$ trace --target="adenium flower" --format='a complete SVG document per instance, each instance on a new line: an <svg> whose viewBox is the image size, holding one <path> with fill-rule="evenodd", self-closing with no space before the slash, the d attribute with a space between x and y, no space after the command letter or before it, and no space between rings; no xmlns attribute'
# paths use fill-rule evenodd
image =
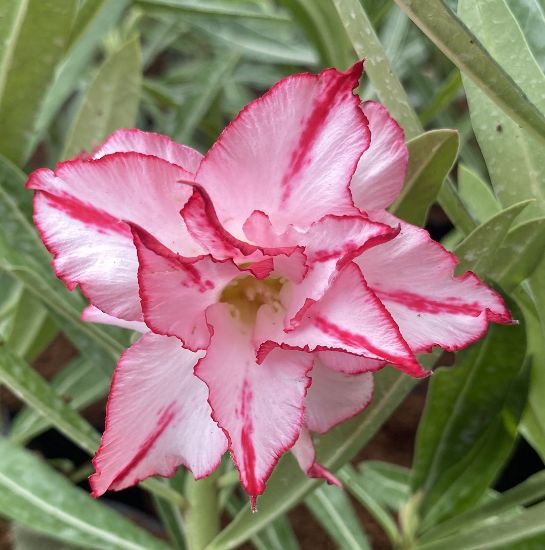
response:
<svg viewBox="0 0 545 550"><path fill-rule="evenodd" d="M242 485L255 503L280 456L290 449L307 475L336 483L335 477L316 462L311 432L323 433L366 408L372 397L373 373L389 363L413 377L427 376L414 355L438 346L455 352L484 335L489 322L508 323L511 318L501 298L470 273L454 277L456 259L422 229L399 220L385 210L397 198L404 181L408 155L403 132L381 104L361 101L353 92L362 73L362 62L343 73L331 68L318 74L297 74L284 79L241 111L205 156L162 135L135 130L117 130L88 158L78 158L31 174L27 186L35 190L34 220L53 259L54 270L70 290L78 285L91 304L82 314L85 321L120 325L143 333L121 356L112 383L107 409L106 427L90 481L94 495L125 488L151 475L170 476L182 464L198 479L212 472L228 449L238 469Z"/></svg>

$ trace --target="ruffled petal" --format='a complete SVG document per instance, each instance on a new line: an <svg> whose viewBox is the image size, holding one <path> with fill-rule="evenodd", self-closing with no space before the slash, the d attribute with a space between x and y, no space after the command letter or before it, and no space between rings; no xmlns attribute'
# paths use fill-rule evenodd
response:
<svg viewBox="0 0 545 550"><path fill-rule="evenodd" d="M425 230L406 223L385 212L376 211L372 215L373 219L392 225L401 225L401 232L394 240L374 249L367 250L356 260L370 286L394 318L404 337L415 353L431 351L433 345L437 345L449 351L459 350L483 336L490 322L511 323L511 317L501 297L485 285L471 272L455 277L453 273L458 260L431 238Z"/></svg>
<svg viewBox="0 0 545 550"><path fill-rule="evenodd" d="M365 211L387 208L398 196L402 188L406 173L408 161L408 151L404 137L404 131L390 115L384 106L376 102L369 101L362 104L362 109L368 120L371 133L371 144L361 157L356 171L350 185L355 205Z"/></svg>
<svg viewBox="0 0 545 550"><path fill-rule="evenodd" d="M202 253L202 248L190 237L178 212L190 196L190 189L177 183L178 178L187 176L185 170L157 158L134 153L118 153L92 161L71 161L60 164L54 172L47 169L36 170L30 177L26 186L36 190L34 219L44 242L54 257L53 268L71 291L78 283L90 302L106 313L130 321L141 320L141 314L137 283L137 259L129 227L125 222L133 222L144 228L172 250L187 256L194 256Z"/></svg>
<svg viewBox="0 0 545 550"><path fill-rule="evenodd" d="M341 373L353 375L377 371L384 367L386 363L382 361L335 351L323 351L315 353L321 363L329 368L337 371Z"/></svg>
<svg viewBox="0 0 545 550"><path fill-rule="evenodd" d="M342 488L341 482L329 471L316 461L316 453L311 436L307 428L303 427L297 441L291 450L297 461L300 467L307 476L313 478L323 479L329 484L335 485Z"/></svg>
<svg viewBox="0 0 545 550"><path fill-rule="evenodd" d="M357 86L362 72L362 63L358 63L344 73L331 68L317 75L299 74L283 79L262 96L245 107L226 129L204 158L197 173L196 181L205 187L217 209L220 221L230 232L238 237L242 235L242 225L255 209L267 214L280 231L296 219L298 227L306 227L327 214L347 214L355 211L348 187L360 156L369 144L369 134L366 119L352 90Z"/></svg>
<svg viewBox="0 0 545 550"><path fill-rule="evenodd" d="M148 332L149 330L145 323L138 321L128 321L114 317L103 312L94 306L89 304L82 312L81 317L82 321L93 323L109 325L127 329L142 333Z"/></svg>
<svg viewBox="0 0 545 550"><path fill-rule="evenodd" d="M264 492L266 482L281 455L293 446L300 432L303 416L303 405L310 380L307 375L312 366L312 356L303 353L278 350L271 353L261 366L256 363L255 352L252 342L252 327L239 322L233 317L227 304L218 304L207 309L207 317L213 335L205 357L197 365L195 372L207 385L214 419L225 432L229 440L229 448L240 474L241 481L254 506L256 497Z"/></svg>
<svg viewBox="0 0 545 550"><path fill-rule="evenodd" d="M111 134L100 147L96 149L92 156L94 160L110 154L121 152L135 152L155 156L173 164L177 165L184 169L191 174L195 174L203 157L201 153L189 147L177 143L168 137L154 132L147 132L137 129L119 129Z"/></svg>
<svg viewBox="0 0 545 550"><path fill-rule="evenodd" d="M205 477L217 467L227 447L227 439L211 418L211 410L207 400L207 386L193 374L193 367L202 355L183 349L177 339L148 333L144 335L123 354L114 375L107 408L106 426L101 445L93 461L96 472L89 478L94 497L99 496L107 490L118 490L131 486L152 475L172 476L179 465L187 466L197 478Z"/></svg>
<svg viewBox="0 0 545 550"><path fill-rule="evenodd" d="M218 301L225 286L241 272L231 260L220 262L208 256L193 258L185 258L173 253L151 236L142 230L133 226L134 242L138 252L139 268L138 275L142 307L145 321L154 333L170 336L175 336L181 340L186 348L194 351L206 348L211 338L206 321L205 311L208 306Z"/></svg>
<svg viewBox="0 0 545 550"><path fill-rule="evenodd" d="M313 370L311 371L312 383L305 402L305 423L312 432L325 433L338 424L358 414L366 408L372 400L373 392L373 375L369 373L350 375L329 368L318 359L315 363Z"/></svg>
<svg viewBox="0 0 545 550"><path fill-rule="evenodd" d="M342 351L369 358L389 362L413 376L421 377L429 375L418 363L413 353L401 335L399 329L389 313L372 291L368 287L358 267L353 263L348 263L340 273L321 300L307 308L297 328L286 333L283 328L283 316L281 311L275 311L269 306L263 306L257 314L255 340L258 347L257 358L261 362L270 351L279 346L286 349L299 349L307 351Z"/></svg>

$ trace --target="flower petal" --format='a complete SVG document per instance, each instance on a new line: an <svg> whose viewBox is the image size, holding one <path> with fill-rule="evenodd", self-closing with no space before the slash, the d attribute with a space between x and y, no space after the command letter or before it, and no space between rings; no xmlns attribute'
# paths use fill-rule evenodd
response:
<svg viewBox="0 0 545 550"><path fill-rule="evenodd" d="M255 209L268 214L275 227L282 230L295 219L299 227L306 227L328 213L339 214L354 213L354 209L348 186L361 154L369 146L369 134L365 117L359 106L359 100L351 91L357 86L362 70L362 63L358 63L344 73L331 68L317 75L297 74L282 80L261 97L249 104L232 122L205 156L197 173L196 181L205 187L217 209L219 220L233 235L242 236L242 225Z"/></svg>
<svg viewBox="0 0 545 550"><path fill-rule="evenodd" d="M345 374L355 375L370 372L376 372L385 366L386 362L335 351L322 351L316 353L320 362L329 368Z"/></svg>
<svg viewBox="0 0 545 550"><path fill-rule="evenodd" d="M304 353L276 350L270 354L262 365L257 365L252 340L252 327L243 324L232 318L228 304L218 304L208 308L207 317L213 335L205 357L198 363L195 372L209 387L209 399L213 412L213 417L228 437L230 450L239 471L242 484L255 505L255 498L264 492L266 482L281 454L292 447L300 432L303 416L303 404L310 380L307 375L312 366L313 357Z"/></svg>
<svg viewBox="0 0 545 550"><path fill-rule="evenodd" d="M330 472L316 461L316 454L313 442L310 434L307 428L303 427L297 441L291 450L303 472L309 477L323 479L329 484L335 485L342 488L341 482Z"/></svg>
<svg viewBox="0 0 545 550"><path fill-rule="evenodd" d="M394 201L401 191L405 178L408 160L408 150L405 143L404 132L397 122L391 117L384 106L376 102L369 101L362 104L362 109L368 120L371 133L371 144L361 157L356 171L350 185L355 205L365 211L386 208Z"/></svg>
<svg viewBox="0 0 545 550"><path fill-rule="evenodd" d="M152 475L172 476L179 465L186 465L197 478L206 476L217 467L227 447L227 439L211 418L206 387L193 373L193 366L203 354L196 354L182 348L178 339L149 334L144 335L122 355L115 373L110 393L107 410L106 426L101 445L93 461L96 472L89 478L94 497L99 496L107 490L118 490L131 486Z"/></svg>
<svg viewBox="0 0 545 550"><path fill-rule="evenodd" d="M457 277L453 275L457 259L431 238L425 230L406 223L385 212L376 211L372 215L373 219L392 225L401 224L401 232L394 240L374 249L367 250L356 260L370 286L393 316L404 337L415 353L431 351L433 344L450 351L458 350L483 336L490 322L511 323L511 317L501 297L485 285L471 272Z"/></svg>
<svg viewBox="0 0 545 550"><path fill-rule="evenodd" d="M86 322L116 326L142 333L148 332L149 330L145 323L138 321L128 321L114 317L103 312L94 306L89 304L83 311L81 315L81 319Z"/></svg>
<svg viewBox="0 0 545 550"><path fill-rule="evenodd" d="M26 185L36 190L34 219L44 242L54 257L53 268L71 291L78 283L89 300L105 313L128 320L142 320L137 287L137 260L129 228L124 222L134 222L147 230L172 250L187 256L195 256L202 252L202 248L191 239L178 212L190 196L190 190L176 181L187 176L185 170L157 158L134 153L118 153L93 161L71 161L59 164L55 172L45 169L34 171Z"/></svg>
<svg viewBox="0 0 545 550"><path fill-rule="evenodd" d="M208 306L217 302L225 286L233 279L240 274L240 270L229 260L222 262L212 259L209 255L195 258L184 258L170 251L145 231L133 226L134 242L138 253L139 265L138 277L142 307L145 321L154 333L179 338L188 350L206 349L210 340L210 335L206 321L205 311Z"/></svg>
<svg viewBox="0 0 545 550"><path fill-rule="evenodd" d="M276 312L269 306L262 306L257 315L255 340L258 344L257 358L261 362L271 350L279 346L286 349L299 349L307 351L342 351L365 357L389 362L413 376L421 377L429 375L418 363L414 355L402 337L396 324L386 309L367 285L358 267L353 263L349 263L344 268L321 300L307 308L297 328L289 332L283 331L283 319L282 312Z"/></svg>
<svg viewBox="0 0 545 550"><path fill-rule="evenodd" d="M332 369L325 365L319 359L315 361L314 369L311 371L312 383L305 402L305 423L312 432L325 433L338 424L358 414L366 408L372 400L373 392L373 375L369 373L350 375Z"/></svg>
<svg viewBox="0 0 545 550"><path fill-rule="evenodd" d="M181 167L191 174L195 174L203 157L201 153L189 147L177 143L168 137L158 133L142 131L138 129L119 129L111 134L97 150L93 153L92 158L97 159L107 155L119 152L135 152L155 156Z"/></svg>

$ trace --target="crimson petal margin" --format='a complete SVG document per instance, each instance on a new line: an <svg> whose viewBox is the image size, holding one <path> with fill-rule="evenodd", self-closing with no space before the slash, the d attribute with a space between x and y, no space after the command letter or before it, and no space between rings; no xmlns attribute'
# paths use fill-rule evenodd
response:
<svg viewBox="0 0 545 550"><path fill-rule="evenodd" d="M206 385L193 374L193 367L202 355L185 350L177 339L147 333L124 352L120 359L113 379L108 402L105 429L100 447L93 460L95 472L89 479L93 496L98 497L107 490L119 490L131 486L152 475L171 476L179 465L187 466L196 478L205 477L218 466L227 448L227 439L211 418L211 411L206 398L207 392Z"/></svg>

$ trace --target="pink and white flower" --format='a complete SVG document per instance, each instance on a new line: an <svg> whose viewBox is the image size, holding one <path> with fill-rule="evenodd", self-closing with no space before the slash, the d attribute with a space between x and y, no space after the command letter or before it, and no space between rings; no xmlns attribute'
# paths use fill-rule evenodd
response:
<svg viewBox="0 0 545 550"><path fill-rule="evenodd" d="M211 473L228 449L240 473L242 485L255 503L280 456L291 449L305 473L336 483L334 476L317 463L310 432L322 433L366 408L372 397L372 373L388 363L412 376L427 376L414 355L437 346L456 351L484 335L489 322L509 323L510 317L501 298L470 273L454 278L456 259L421 229L399 220L385 210L399 194L404 180L408 155L403 132L383 106L374 102L361 103L353 91L361 76L362 62L345 72L329 69L319 74L299 74L284 79L241 111L205 156L166 137L137 130L118 130L86 160L80 158L32 173L27 185L36 191L34 220L53 258L53 269L71 291L78 285L91 304L82 314L86 321L114 324L142 332L142 336L121 356L110 390L105 431L90 480L94 495L127 487L151 475L169 476L182 464L198 479Z"/></svg>

